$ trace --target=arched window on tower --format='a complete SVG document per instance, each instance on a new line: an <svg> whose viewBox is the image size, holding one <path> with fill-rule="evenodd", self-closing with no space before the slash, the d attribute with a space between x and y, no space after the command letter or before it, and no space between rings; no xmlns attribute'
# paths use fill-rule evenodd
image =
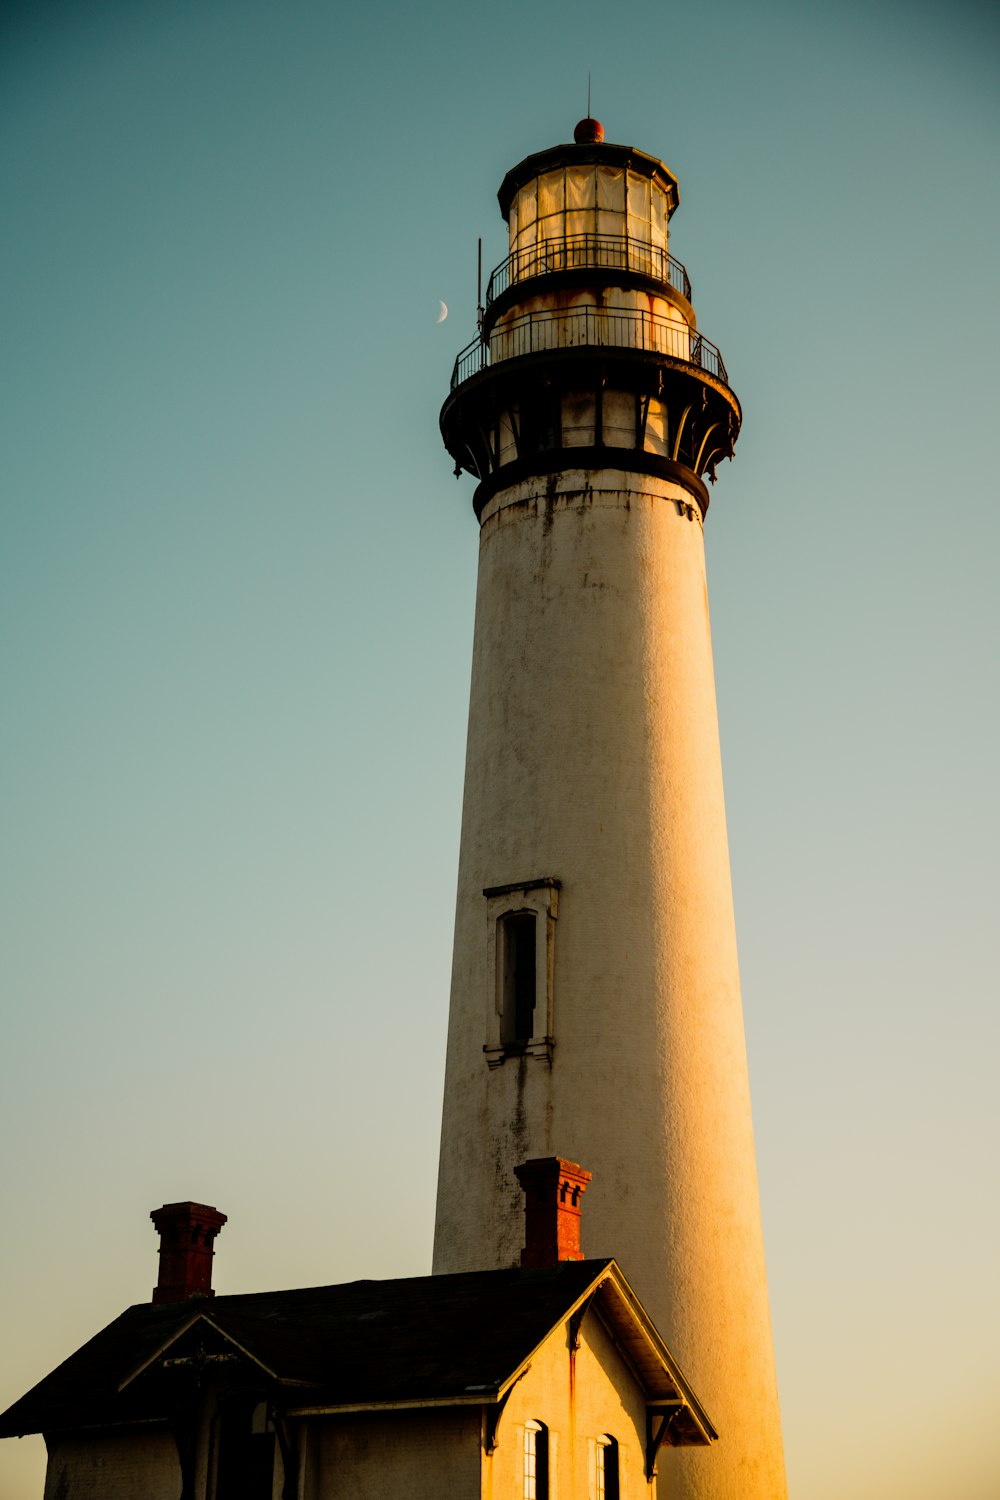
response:
<svg viewBox="0 0 1000 1500"><path fill-rule="evenodd" d="M502 1066L506 1058L536 1058L551 1065L553 1041L553 991L556 923L560 880L545 876L512 884L485 888L486 908L486 1034L483 1051L490 1069Z"/></svg>
<svg viewBox="0 0 1000 1500"><path fill-rule="evenodd" d="M619 1482L619 1446L617 1440L609 1434L602 1434L597 1440L597 1486L597 1500L619 1500L620 1489Z"/></svg>
<svg viewBox="0 0 1000 1500"><path fill-rule="evenodd" d="M523 1455L523 1500L549 1500L549 1436L547 1427L536 1419L525 1423Z"/></svg>
<svg viewBox="0 0 1000 1500"><path fill-rule="evenodd" d="M529 1042L535 1034L535 1016L537 981L536 936L536 913L532 911L513 911L500 918L500 955L502 967L502 996L501 1041L507 1045Z"/></svg>

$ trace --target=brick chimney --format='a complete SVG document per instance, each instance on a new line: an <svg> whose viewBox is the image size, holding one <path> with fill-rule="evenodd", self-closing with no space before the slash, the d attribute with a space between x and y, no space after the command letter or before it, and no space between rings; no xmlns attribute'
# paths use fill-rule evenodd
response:
<svg viewBox="0 0 1000 1500"><path fill-rule="evenodd" d="M227 1216L211 1206L190 1202L165 1204L149 1215L160 1237L158 1282L151 1297L154 1304L183 1302L193 1297L210 1297L214 1295L211 1284L214 1239L227 1221Z"/></svg>
<svg viewBox="0 0 1000 1500"><path fill-rule="evenodd" d="M593 1175L573 1162L558 1157L530 1160L514 1169L525 1195L526 1242L521 1255L521 1269L535 1269L552 1266L563 1260L579 1261L585 1258L580 1245L581 1199Z"/></svg>

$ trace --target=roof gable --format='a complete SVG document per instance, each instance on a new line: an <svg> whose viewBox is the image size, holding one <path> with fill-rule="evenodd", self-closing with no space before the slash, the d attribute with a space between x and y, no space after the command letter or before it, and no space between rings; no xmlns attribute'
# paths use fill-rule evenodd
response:
<svg viewBox="0 0 1000 1500"><path fill-rule="evenodd" d="M237 1361L255 1367L267 1378L276 1379L275 1372L249 1350L241 1345L213 1320L209 1312L200 1309L171 1334L161 1346L146 1356L118 1382L117 1389L120 1393L155 1368L170 1369L182 1368L203 1369L214 1363Z"/></svg>

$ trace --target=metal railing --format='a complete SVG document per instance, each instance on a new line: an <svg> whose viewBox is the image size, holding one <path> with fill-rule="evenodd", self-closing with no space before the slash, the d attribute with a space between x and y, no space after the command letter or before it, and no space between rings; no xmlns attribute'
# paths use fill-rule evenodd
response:
<svg viewBox="0 0 1000 1500"><path fill-rule="evenodd" d="M588 306L562 310L533 312L496 326L486 342L478 337L457 355L451 381L452 390L487 366L536 352L576 347L615 347L656 352L694 365L728 384L728 374L719 348L692 328L638 309L607 309Z"/></svg>
<svg viewBox="0 0 1000 1500"><path fill-rule="evenodd" d="M458 354L453 369L450 385L451 391L488 365L488 347L478 335Z"/></svg>
<svg viewBox="0 0 1000 1500"><path fill-rule="evenodd" d="M555 239L543 239L534 246L512 252L491 274L486 296L487 307L512 284L553 272L594 267L633 271L667 284L691 301L691 284L685 266L662 247L622 236L611 236L586 233Z"/></svg>

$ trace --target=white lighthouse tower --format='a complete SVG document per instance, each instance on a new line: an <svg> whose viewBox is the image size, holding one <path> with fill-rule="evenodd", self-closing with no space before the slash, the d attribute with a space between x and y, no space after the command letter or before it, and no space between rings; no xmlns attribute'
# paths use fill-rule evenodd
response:
<svg viewBox="0 0 1000 1500"><path fill-rule="evenodd" d="M679 1450L660 1460L660 1493L681 1500L780 1500L786 1493L761 1232L725 819L702 534L716 462L731 455L742 415L718 349L698 332L686 270L668 252L668 222L678 202L677 180L660 161L638 150L605 143L599 123L583 120L572 143L529 156L506 175L499 192L511 253L491 276L480 336L458 358L440 426L456 467L475 474L480 558L434 1259L437 1273L516 1264L522 1240L522 1193L514 1169L526 1159L562 1155L591 1171L584 1248L589 1256L614 1255L704 1402L720 1438L711 1450Z"/></svg>

